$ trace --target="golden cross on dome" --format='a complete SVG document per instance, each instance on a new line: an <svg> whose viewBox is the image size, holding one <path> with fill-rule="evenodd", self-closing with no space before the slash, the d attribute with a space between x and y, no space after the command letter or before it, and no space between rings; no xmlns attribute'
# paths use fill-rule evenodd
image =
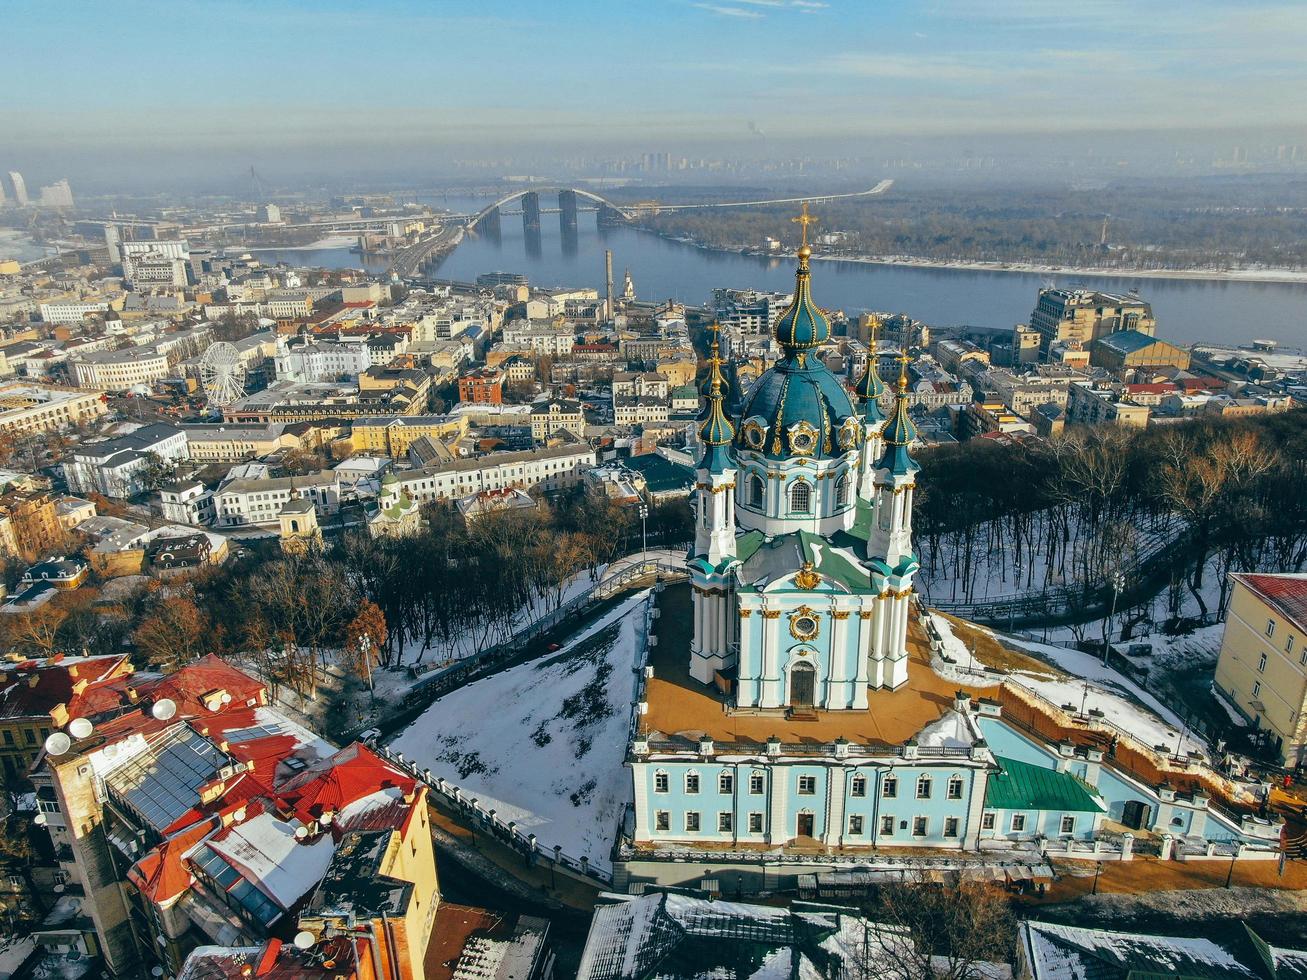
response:
<svg viewBox="0 0 1307 980"><path fill-rule="evenodd" d="M905 346L897 359L901 365L901 369L898 384L899 390L904 393L907 390L908 378L908 366L911 361L911 358Z"/></svg>
<svg viewBox="0 0 1307 980"><path fill-rule="evenodd" d="M805 248L808 244L808 226L817 223L818 219L814 216L810 215L808 209L808 202L804 201L802 204L801 214L791 219L791 221L800 225L802 238L801 245Z"/></svg>

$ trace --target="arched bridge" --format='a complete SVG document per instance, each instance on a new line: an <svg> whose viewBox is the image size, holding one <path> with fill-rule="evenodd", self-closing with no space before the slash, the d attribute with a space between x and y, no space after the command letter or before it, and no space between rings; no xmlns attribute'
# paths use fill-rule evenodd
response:
<svg viewBox="0 0 1307 980"><path fill-rule="evenodd" d="M894 180L886 179L866 191L759 200L684 204L666 204L655 201L644 201L633 204L619 205L594 192L578 188L526 188L503 196L474 215L450 215L450 220L463 220L468 228L475 229L484 222L497 223L503 207L520 200L524 224L527 228L538 227L540 214L559 213L564 223L575 225L577 213L582 210L599 210L601 220L630 221L644 215L670 211L794 204L802 202L817 203L841 199L865 197L881 194L891 187ZM540 195L555 193L558 197L558 208L540 208ZM594 208L578 206L578 197L594 203Z"/></svg>

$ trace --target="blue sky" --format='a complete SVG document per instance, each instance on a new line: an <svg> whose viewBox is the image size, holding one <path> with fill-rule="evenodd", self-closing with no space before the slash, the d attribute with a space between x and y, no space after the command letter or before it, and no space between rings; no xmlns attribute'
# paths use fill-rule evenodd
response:
<svg viewBox="0 0 1307 980"><path fill-rule="evenodd" d="M653 138L677 141L749 140L752 127L778 139L882 134L1301 125L1307 116L1307 3L1252 0L938 0L916 3L893 0L525 0L365 0L316 2L196 0L5 0L1 48L9 100L0 105L0 130L13 145L49 148L61 145L186 141L190 146L242 141L304 146L327 139L402 139L457 145L570 141L609 146Z"/></svg>

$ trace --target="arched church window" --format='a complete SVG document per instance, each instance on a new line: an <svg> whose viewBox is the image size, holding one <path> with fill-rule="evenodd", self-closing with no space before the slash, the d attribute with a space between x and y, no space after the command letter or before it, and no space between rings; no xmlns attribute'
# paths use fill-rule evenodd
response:
<svg viewBox="0 0 1307 980"><path fill-rule="evenodd" d="M836 483L836 506L843 507L847 505L849 497L849 490L850 482L848 473L846 472L840 476Z"/></svg>
<svg viewBox="0 0 1307 980"><path fill-rule="evenodd" d="M790 508L792 512L805 514L811 512L811 488L808 483L802 481L794 483L790 491Z"/></svg>
<svg viewBox="0 0 1307 980"><path fill-rule="evenodd" d="M756 509L762 509L764 502L765 485L762 478L758 474L753 474L749 477L748 486L748 497L749 505Z"/></svg>

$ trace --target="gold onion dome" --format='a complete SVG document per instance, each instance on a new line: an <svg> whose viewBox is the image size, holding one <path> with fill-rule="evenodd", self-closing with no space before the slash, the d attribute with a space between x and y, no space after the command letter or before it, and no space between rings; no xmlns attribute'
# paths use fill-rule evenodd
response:
<svg viewBox="0 0 1307 980"><path fill-rule="evenodd" d="M799 265L795 298L777 322L776 334L784 355L750 387L741 415L741 430L736 446L777 460L794 457L835 458L855 449L861 434L850 392L843 381L835 376L813 350L830 338L829 321L811 299L808 260L812 252L806 243L807 226L815 220L808 215L806 208L797 220L804 227L804 241L798 252Z"/></svg>
<svg viewBox="0 0 1307 980"><path fill-rule="evenodd" d="M876 332L879 325L878 321L873 317L871 321L867 360L864 372L854 387L854 392L863 402L863 419L868 422L879 422L885 418L879 402L887 389L876 368L877 354L877 343Z"/></svg>
<svg viewBox="0 0 1307 980"><path fill-rule="evenodd" d="M715 338L711 345L710 370L708 382L708 406L704 420L699 430L700 441L706 449L700 463L716 473L731 465L730 457L727 448L735 438L735 429L723 411L724 385L720 368L722 361L719 355L719 343Z"/></svg>
<svg viewBox="0 0 1307 980"><path fill-rule="evenodd" d="M775 335L787 356L793 356L796 352L816 348L830 339L830 327L829 320L812 299L810 289L810 259L812 251L807 242L808 227L817 220L809 215L805 201L802 214L793 220L802 225L802 243L797 253L798 265L794 297L790 305L777 321Z"/></svg>
<svg viewBox="0 0 1307 980"><path fill-rule="evenodd" d="M905 350L899 359L901 365L894 410L883 434L885 449L880 464L881 468L888 468L893 474L904 474L916 471L919 467L908 452L909 446L917 439L918 431L908 412L908 381L907 370L910 359Z"/></svg>

